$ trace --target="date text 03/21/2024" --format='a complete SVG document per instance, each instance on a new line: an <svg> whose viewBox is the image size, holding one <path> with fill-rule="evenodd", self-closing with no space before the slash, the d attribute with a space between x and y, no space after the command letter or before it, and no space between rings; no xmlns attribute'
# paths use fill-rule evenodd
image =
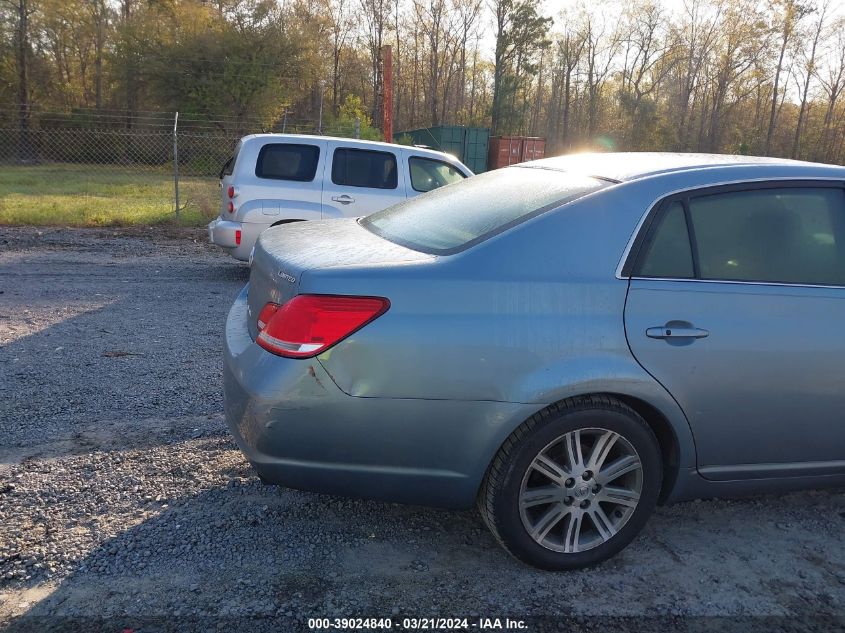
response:
<svg viewBox="0 0 845 633"><path fill-rule="evenodd" d="M334 630L391 630L395 628L399 630L489 630L524 630L528 627L523 620L506 618L447 618L425 617L417 618L408 617L395 621L391 618L308 618L308 628L315 631Z"/></svg>

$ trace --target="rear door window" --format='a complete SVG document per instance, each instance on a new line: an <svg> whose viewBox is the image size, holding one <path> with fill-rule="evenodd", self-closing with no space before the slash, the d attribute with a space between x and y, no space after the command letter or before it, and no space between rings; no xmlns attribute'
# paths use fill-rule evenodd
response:
<svg viewBox="0 0 845 633"><path fill-rule="evenodd" d="M448 163L440 160L418 157L409 157L410 178L412 187L417 192L427 192L445 185L463 180L466 176Z"/></svg>
<svg viewBox="0 0 845 633"><path fill-rule="evenodd" d="M319 156L319 147L312 145L303 144L271 143L263 146L259 153L256 166L256 176L260 178L305 182L313 180L316 173Z"/></svg>
<svg viewBox="0 0 845 633"><path fill-rule="evenodd" d="M845 190L837 187L793 187L788 186L726 191L718 193L696 195L674 202L658 217L656 225L644 242L634 272L636 277L696 278L704 280L845 286Z"/></svg>
<svg viewBox="0 0 845 633"><path fill-rule="evenodd" d="M396 156L390 152L363 150L348 148L339 148L334 151L332 169L332 182L337 185L378 189L396 189L398 185L397 165Z"/></svg>

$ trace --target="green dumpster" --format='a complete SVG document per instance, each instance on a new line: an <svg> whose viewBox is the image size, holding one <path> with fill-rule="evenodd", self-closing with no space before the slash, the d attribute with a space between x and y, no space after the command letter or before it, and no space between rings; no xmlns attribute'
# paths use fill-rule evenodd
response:
<svg viewBox="0 0 845 633"><path fill-rule="evenodd" d="M485 128L458 126L439 126L402 131L394 134L394 138L398 139L404 135L410 136L414 145L424 145L454 155L466 165L475 173L480 173L487 170L487 161L489 134L489 129Z"/></svg>

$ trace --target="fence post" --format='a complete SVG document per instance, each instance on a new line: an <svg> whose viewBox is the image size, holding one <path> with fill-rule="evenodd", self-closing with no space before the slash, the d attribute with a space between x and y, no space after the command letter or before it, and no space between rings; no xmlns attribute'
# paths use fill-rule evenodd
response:
<svg viewBox="0 0 845 633"><path fill-rule="evenodd" d="M173 128L173 153L174 175L175 197L175 210L177 221L180 216L179 181L178 150L177 134L178 122L178 110L175 114Z"/></svg>
<svg viewBox="0 0 845 633"><path fill-rule="evenodd" d="M360 118L356 118L355 120L354 129L354 134L356 139L360 139L361 127L361 123Z"/></svg>
<svg viewBox="0 0 845 633"><path fill-rule="evenodd" d="M288 114L287 110L285 108L284 112L283 125L282 133L285 133L286 131L287 118Z"/></svg>

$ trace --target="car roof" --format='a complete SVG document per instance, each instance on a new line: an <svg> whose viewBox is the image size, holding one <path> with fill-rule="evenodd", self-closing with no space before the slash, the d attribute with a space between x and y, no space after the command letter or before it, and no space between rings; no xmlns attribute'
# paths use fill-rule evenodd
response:
<svg viewBox="0 0 845 633"><path fill-rule="evenodd" d="M388 148L392 150L401 149L408 151L420 156L428 156L439 159L447 158L451 162L459 164L469 170L456 156L441 151L378 141L341 137L301 134L263 133L265 134L254 134L243 137L241 142L246 142L250 140L264 140L312 142L316 140L341 142L351 147L367 147L375 149Z"/></svg>
<svg viewBox="0 0 845 633"><path fill-rule="evenodd" d="M841 170L845 178L845 168L817 163L779 158L721 154L652 152L619 152L617 153L579 153L537 160L522 164L523 167L537 167L555 170L574 172L619 182L629 182L653 176L684 171L708 170L718 168L793 166L814 167Z"/></svg>

